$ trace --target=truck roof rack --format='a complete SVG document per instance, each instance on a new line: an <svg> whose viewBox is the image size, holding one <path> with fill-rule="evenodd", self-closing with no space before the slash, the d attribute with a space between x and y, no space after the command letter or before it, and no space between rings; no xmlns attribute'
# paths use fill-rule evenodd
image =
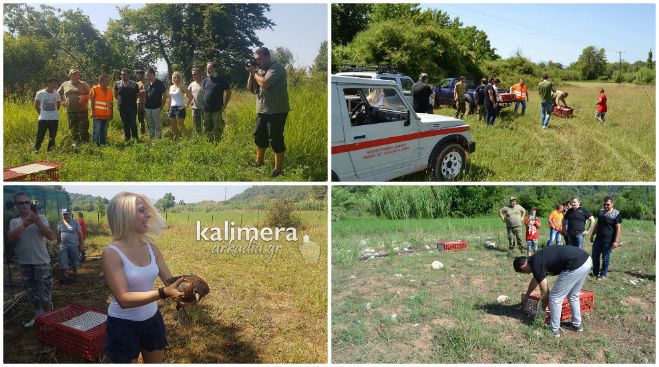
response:
<svg viewBox="0 0 659 367"><path fill-rule="evenodd" d="M375 72L379 74L389 73L392 74L396 74L400 73L396 66L388 65L367 65L369 64L363 65L349 64L347 65L342 65L339 69L340 72Z"/></svg>

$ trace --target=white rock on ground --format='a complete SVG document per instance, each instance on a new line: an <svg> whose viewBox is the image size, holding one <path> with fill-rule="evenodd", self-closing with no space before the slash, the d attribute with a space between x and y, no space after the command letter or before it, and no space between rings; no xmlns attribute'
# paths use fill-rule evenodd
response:
<svg viewBox="0 0 659 367"><path fill-rule="evenodd" d="M370 303L366 303L365 306L365 310L368 311L372 308L372 304Z"/></svg>
<svg viewBox="0 0 659 367"><path fill-rule="evenodd" d="M364 246L365 245L367 244L367 240L363 239L360 241L360 245Z"/></svg>
<svg viewBox="0 0 659 367"><path fill-rule="evenodd" d="M501 295L497 297L497 302L499 303L503 303L505 302L510 298L506 295Z"/></svg>
<svg viewBox="0 0 659 367"><path fill-rule="evenodd" d="M356 279L356 276L354 275L352 275L348 278L352 279Z"/></svg>
<svg viewBox="0 0 659 367"><path fill-rule="evenodd" d="M394 247L393 250L394 252L398 253L400 251L399 247Z"/></svg>
<svg viewBox="0 0 659 367"><path fill-rule="evenodd" d="M445 266L439 261L433 261L431 265L432 269L435 270L441 269Z"/></svg>
<svg viewBox="0 0 659 367"><path fill-rule="evenodd" d="M392 313L391 318L392 320L396 320L398 315L396 313Z"/></svg>
<svg viewBox="0 0 659 367"><path fill-rule="evenodd" d="M394 277L398 278L402 278L404 276L401 274L394 274Z"/></svg>
<svg viewBox="0 0 659 367"><path fill-rule="evenodd" d="M430 250L430 246L428 245L426 245L424 246L426 250Z"/></svg>
<svg viewBox="0 0 659 367"><path fill-rule="evenodd" d="M469 258L466 260L470 261L474 261L474 259L473 258Z"/></svg>

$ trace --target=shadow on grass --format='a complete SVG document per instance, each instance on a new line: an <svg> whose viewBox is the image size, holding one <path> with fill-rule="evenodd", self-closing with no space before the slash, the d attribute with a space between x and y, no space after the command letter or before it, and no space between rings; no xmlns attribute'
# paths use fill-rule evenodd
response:
<svg viewBox="0 0 659 367"><path fill-rule="evenodd" d="M627 270L629 271L624 271L625 274L638 278L644 279L652 281L656 281L656 275L646 274L640 271L632 270ZM610 270L609 272L614 272L614 270Z"/></svg>
<svg viewBox="0 0 659 367"><path fill-rule="evenodd" d="M481 309L487 313L495 316L504 317L515 319L524 324L529 325L529 326L533 324L533 318L524 313L521 308L521 304L511 305L507 305L496 303L490 303L482 305L476 306Z"/></svg>
<svg viewBox="0 0 659 367"><path fill-rule="evenodd" d="M243 329L235 324L230 324L213 317L209 314L210 309L208 305L199 304L186 308L191 317L192 323L176 324L168 327L168 339L172 348L178 352L172 353L171 357L175 360L182 358L188 363L260 363L261 361L257 351L252 344L242 340ZM183 356L177 354L186 350L190 351ZM164 307L172 307L168 305Z"/></svg>

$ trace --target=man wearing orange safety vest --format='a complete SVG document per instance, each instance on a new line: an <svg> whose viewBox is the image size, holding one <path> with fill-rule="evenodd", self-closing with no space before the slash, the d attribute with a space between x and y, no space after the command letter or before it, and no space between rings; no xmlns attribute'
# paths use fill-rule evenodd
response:
<svg viewBox="0 0 659 367"><path fill-rule="evenodd" d="M522 108L521 115L525 115L526 103L528 100L527 86L525 84L522 78L519 83L512 86L509 92L515 94L515 102L514 113L517 113L518 107L521 102Z"/></svg>
<svg viewBox="0 0 659 367"><path fill-rule="evenodd" d="M90 96L92 111L92 119L93 123L92 138L98 147L107 145L107 134L108 126L113 117L113 96L112 89L107 87L108 81L108 76L102 73L99 77L99 84L95 86L91 89Z"/></svg>

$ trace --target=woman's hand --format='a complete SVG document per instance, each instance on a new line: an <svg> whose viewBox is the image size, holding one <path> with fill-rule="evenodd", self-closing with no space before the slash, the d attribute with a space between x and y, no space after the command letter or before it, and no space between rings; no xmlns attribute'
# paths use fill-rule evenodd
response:
<svg viewBox="0 0 659 367"><path fill-rule="evenodd" d="M164 288L164 293L170 298L177 298L183 295L184 295L184 293L179 291L178 287L179 287L180 283L184 280L184 277L180 277L177 281Z"/></svg>

